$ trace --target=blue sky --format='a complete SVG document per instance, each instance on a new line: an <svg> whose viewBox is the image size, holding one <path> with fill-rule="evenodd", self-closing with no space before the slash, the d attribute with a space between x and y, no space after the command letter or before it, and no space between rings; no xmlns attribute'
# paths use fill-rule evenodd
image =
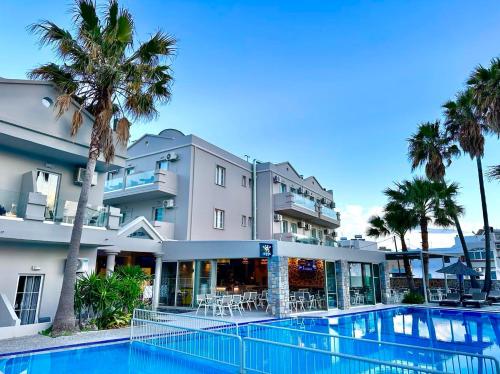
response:
<svg viewBox="0 0 500 374"><path fill-rule="evenodd" d="M473 67L499 55L500 25L500 7L497 1L257 1L146 1L130 0L121 2L129 7L135 17L138 38L143 39L158 28L173 34L179 39L177 56L173 62L175 81L171 103L161 108L160 118L150 123L133 125L133 139L146 132L157 133L163 128L172 127L200 136L234 153L277 162L288 160L303 174L317 176L325 187L332 188L343 219L342 235L364 232L367 216L378 211L385 201L381 191L394 181L410 177L406 139L420 122L439 118L442 104L460 89ZM70 28L69 1L47 1L41 2L4 1L0 5L0 44L4 52L0 61L0 77L23 78L29 69L52 58L49 49L40 50L25 26L43 17ZM464 157L451 166L447 176L461 185L461 201L468 212L463 220L466 231L477 230L481 224L480 198L478 193L475 163ZM487 182L487 188L491 225L500 226L500 182ZM488 140L484 165L500 164L500 143L496 138ZM435 245L450 242L450 235L432 234L431 241ZM418 237L409 238L411 247L419 246Z"/></svg>

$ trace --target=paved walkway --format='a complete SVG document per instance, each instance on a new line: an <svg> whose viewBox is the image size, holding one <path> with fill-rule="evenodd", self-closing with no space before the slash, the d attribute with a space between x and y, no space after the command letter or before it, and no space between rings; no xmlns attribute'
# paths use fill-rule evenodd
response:
<svg viewBox="0 0 500 374"><path fill-rule="evenodd" d="M4 354L14 352L23 352L63 346L67 346L106 341L112 341L118 339L127 339L130 335L130 330L127 326L127 328L107 330L83 332L70 336L64 336L53 338L39 334L28 336L2 340L0 340L0 354Z"/></svg>

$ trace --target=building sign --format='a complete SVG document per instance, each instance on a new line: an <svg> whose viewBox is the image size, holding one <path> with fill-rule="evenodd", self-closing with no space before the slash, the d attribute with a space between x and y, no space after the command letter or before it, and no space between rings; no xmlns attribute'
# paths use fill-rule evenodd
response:
<svg viewBox="0 0 500 374"><path fill-rule="evenodd" d="M316 260L300 259L298 261L298 270L301 271L316 271L317 269Z"/></svg>
<svg viewBox="0 0 500 374"><path fill-rule="evenodd" d="M272 257L273 253L273 244L267 243L259 243L260 255L260 257Z"/></svg>

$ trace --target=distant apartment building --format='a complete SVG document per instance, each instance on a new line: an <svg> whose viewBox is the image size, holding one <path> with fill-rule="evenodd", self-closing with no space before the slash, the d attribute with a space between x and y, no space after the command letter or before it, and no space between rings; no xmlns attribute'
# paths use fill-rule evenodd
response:
<svg viewBox="0 0 500 374"><path fill-rule="evenodd" d="M326 191L315 177L304 178L287 162L275 164L269 162L253 164L193 135L185 135L178 130L168 129L156 135L145 135L131 145L128 150L128 159L124 168L108 173L104 196L105 203L119 207L123 215L122 220L126 222L140 216L146 217L157 230L168 239L181 240L229 240L272 239L324 245L333 245L336 229L340 224L339 214L334 210L335 204L331 190Z"/></svg>

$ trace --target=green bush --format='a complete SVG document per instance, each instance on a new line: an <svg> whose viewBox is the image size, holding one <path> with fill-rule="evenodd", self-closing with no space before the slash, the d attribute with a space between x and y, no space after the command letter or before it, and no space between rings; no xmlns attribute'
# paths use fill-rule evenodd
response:
<svg viewBox="0 0 500 374"><path fill-rule="evenodd" d="M150 279L139 266L125 266L116 268L115 272L108 276L93 273L83 275L77 280L75 288L75 311L79 318L80 325L94 325L101 329L120 327L129 325L132 314L134 308L140 307L143 303L141 299L144 286Z"/></svg>
<svg viewBox="0 0 500 374"><path fill-rule="evenodd" d="M425 302L424 297L420 294L415 292L411 292L404 295L402 302L404 304L422 304Z"/></svg>

